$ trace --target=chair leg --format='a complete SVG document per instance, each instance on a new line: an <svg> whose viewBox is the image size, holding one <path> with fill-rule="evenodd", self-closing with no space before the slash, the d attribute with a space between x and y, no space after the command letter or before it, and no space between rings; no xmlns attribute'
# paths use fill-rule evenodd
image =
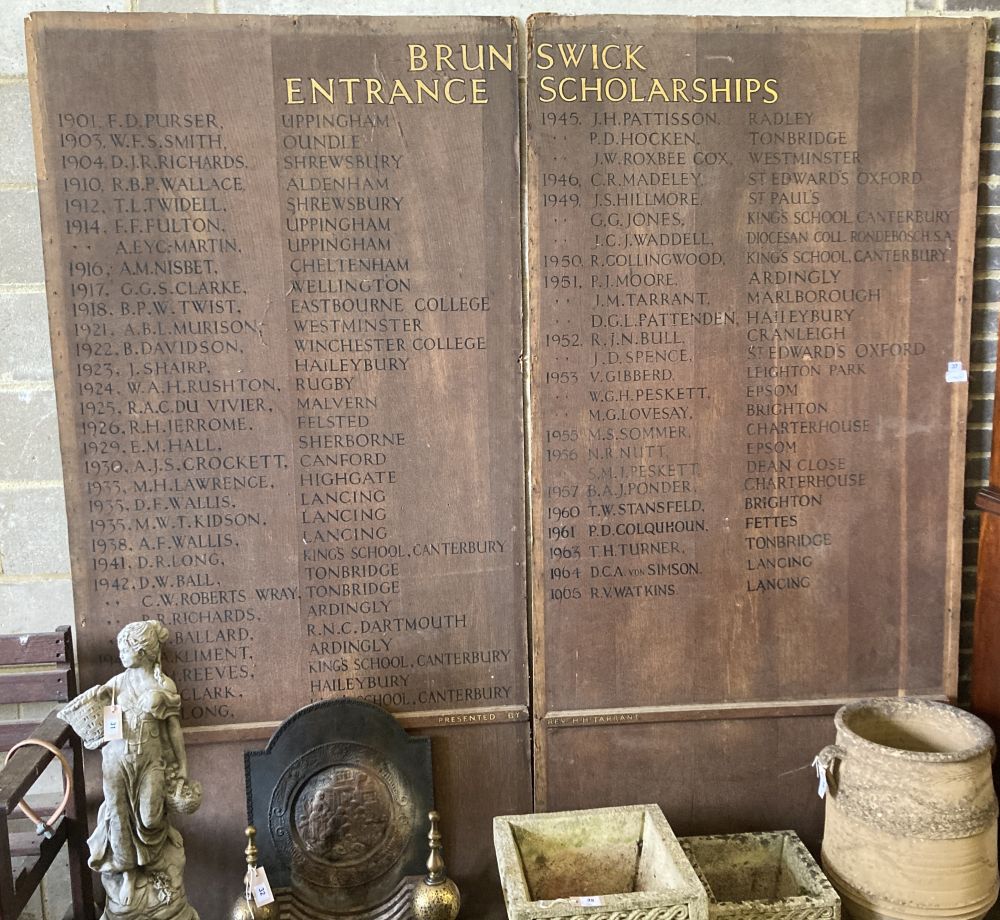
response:
<svg viewBox="0 0 1000 920"><path fill-rule="evenodd" d="M79 738L74 734L71 741L74 791L69 816L72 823L68 830L67 843L71 888L74 916L80 920L96 920L94 905L93 875L88 864L88 849L87 845L88 831L82 746Z"/></svg>
<svg viewBox="0 0 1000 920"><path fill-rule="evenodd" d="M15 908L15 900L14 883L10 852L9 833L6 816L1 816L0 821L0 920L15 920L19 912Z"/></svg>

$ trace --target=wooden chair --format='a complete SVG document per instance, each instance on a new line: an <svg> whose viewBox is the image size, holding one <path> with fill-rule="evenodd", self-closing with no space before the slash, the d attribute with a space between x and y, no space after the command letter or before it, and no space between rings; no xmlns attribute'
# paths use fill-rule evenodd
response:
<svg viewBox="0 0 1000 920"><path fill-rule="evenodd" d="M33 831L17 831L16 807L55 756L41 747L23 747L17 750L0 772L0 920L17 920L65 842L68 846L72 902L71 917L81 920L95 920L92 874L87 864L87 824L81 740L53 711L42 721L0 722L0 750L7 751L17 743L31 737L68 750L67 759L72 768L73 790L67 810L48 838ZM0 703L66 702L78 694L70 627L59 627L55 632L0 637ZM22 864L15 873L13 860Z"/></svg>

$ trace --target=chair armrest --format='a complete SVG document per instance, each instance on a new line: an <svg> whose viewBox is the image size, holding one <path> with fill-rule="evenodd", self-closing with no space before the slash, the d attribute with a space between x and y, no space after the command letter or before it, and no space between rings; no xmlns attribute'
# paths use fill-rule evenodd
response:
<svg viewBox="0 0 1000 920"><path fill-rule="evenodd" d="M17 804L41 775L53 758L53 754L41 748L25 747L15 752L8 763L0 772L0 817L9 815ZM63 747L70 738L71 728L52 711L30 737L45 741L59 748Z"/></svg>

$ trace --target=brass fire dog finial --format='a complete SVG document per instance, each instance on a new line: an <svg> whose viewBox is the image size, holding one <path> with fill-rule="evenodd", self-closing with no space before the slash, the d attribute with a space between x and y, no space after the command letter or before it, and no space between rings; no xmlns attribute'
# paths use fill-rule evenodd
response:
<svg viewBox="0 0 1000 920"><path fill-rule="evenodd" d="M256 865L258 857L258 850L255 843L256 829L252 826L248 826L245 831L248 842L245 851L247 870L245 878L245 891L234 903L230 916L230 920L271 920L277 916L270 905L259 907L255 904L251 892L250 885L256 873Z"/></svg>
<svg viewBox="0 0 1000 920"><path fill-rule="evenodd" d="M430 852L427 862L428 875L415 886L412 900L413 912L416 920L455 920L460 910L461 898L457 885L447 877L441 844L442 836L438 828L439 814L433 810L428 816L430 823L428 838Z"/></svg>

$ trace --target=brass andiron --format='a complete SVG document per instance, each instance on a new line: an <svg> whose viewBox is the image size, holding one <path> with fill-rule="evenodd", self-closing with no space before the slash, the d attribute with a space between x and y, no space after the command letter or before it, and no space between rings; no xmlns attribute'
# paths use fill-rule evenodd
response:
<svg viewBox="0 0 1000 920"><path fill-rule="evenodd" d="M255 842L256 830L253 826L248 826L245 831L248 842L245 852L247 867L247 871L244 878L245 890L235 902L229 916L230 920L274 920L277 916L271 905L260 907L256 905L251 893L251 884L256 873L258 852Z"/></svg>
<svg viewBox="0 0 1000 920"><path fill-rule="evenodd" d="M438 828L439 814L432 810L428 815L430 826L428 837L430 852L427 862L428 875L415 885L412 900L413 913L416 920L455 920L460 910L461 898L457 885L447 877L441 844L442 836Z"/></svg>

